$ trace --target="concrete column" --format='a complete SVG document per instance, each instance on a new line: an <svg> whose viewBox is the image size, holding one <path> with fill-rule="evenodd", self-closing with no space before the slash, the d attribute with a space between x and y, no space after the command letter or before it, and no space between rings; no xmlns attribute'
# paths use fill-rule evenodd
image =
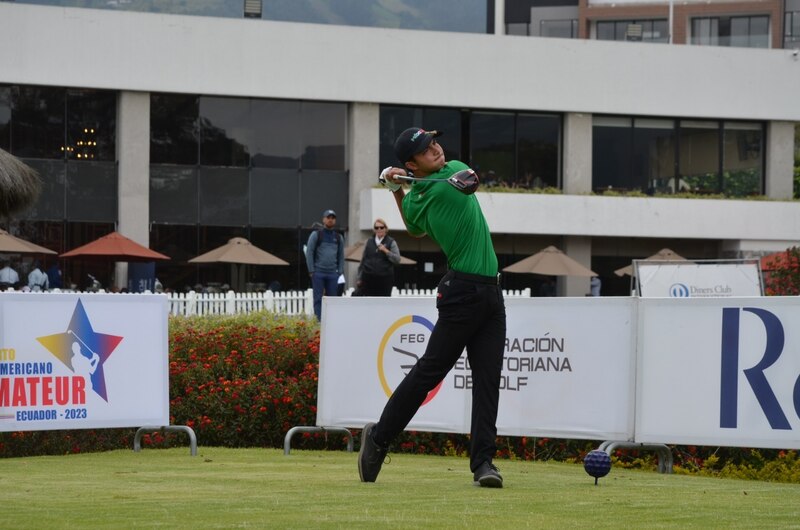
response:
<svg viewBox="0 0 800 530"><path fill-rule="evenodd" d="M494 0L494 31L495 35L505 35L505 0Z"/></svg>
<svg viewBox="0 0 800 530"><path fill-rule="evenodd" d="M791 122L775 121L769 121L767 127L765 157L766 163L765 186L765 193L769 198L778 199L791 199L793 195L794 147L795 124Z"/></svg>
<svg viewBox="0 0 800 530"><path fill-rule="evenodd" d="M117 107L117 129L116 133L118 172L118 232L142 245L149 246L149 162L150 126L150 93L123 91L118 94ZM127 263L117 263L115 273L115 286L119 288L127 287Z"/></svg>
<svg viewBox="0 0 800 530"><path fill-rule="evenodd" d="M588 268L591 268L591 238L580 236L566 236L563 240L563 246L562 250L570 257ZM584 277L565 276L560 278L558 285L558 296L582 297L590 292L590 278Z"/></svg>
<svg viewBox="0 0 800 530"><path fill-rule="evenodd" d="M379 168L379 140L380 136L379 125L380 116L379 112L380 108L378 104L366 103L351 103L349 111L348 147L349 172L349 209L348 213L349 225L346 237L347 246L366 239L372 232L360 230L361 220L361 212L360 195L362 190L374 187L377 183ZM346 283L348 288L354 286L358 264L348 262L346 269ZM366 222L371 223L371 219Z"/></svg>
<svg viewBox="0 0 800 530"><path fill-rule="evenodd" d="M589 194L592 190L592 115L581 113L566 113L564 120L564 129L563 182L562 189L565 194Z"/></svg>

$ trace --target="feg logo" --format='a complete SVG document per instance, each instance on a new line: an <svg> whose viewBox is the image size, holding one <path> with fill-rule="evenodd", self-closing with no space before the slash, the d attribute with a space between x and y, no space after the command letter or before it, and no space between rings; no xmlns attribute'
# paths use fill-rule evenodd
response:
<svg viewBox="0 0 800 530"><path fill-rule="evenodd" d="M389 326L382 339L378 350L377 361L377 367L381 385L388 398L392 395L396 386L408 373L422 355L434 326L428 319L418 315L407 315L399 319ZM426 404L432 400L443 386L441 381L434 389L429 392L422 405Z"/></svg>
<svg viewBox="0 0 800 530"><path fill-rule="evenodd" d="M722 323L721 362L720 428L737 428L738 402L740 316L744 313L750 313L758 317L763 325L766 336L766 344L764 352L757 365L742 370L771 428L778 430L792 430L789 422L764 372L768 368L778 361L783 352L785 341L784 329L778 317L770 311L759 308L723 308ZM793 387L793 405L796 413L800 418L800 374Z"/></svg>

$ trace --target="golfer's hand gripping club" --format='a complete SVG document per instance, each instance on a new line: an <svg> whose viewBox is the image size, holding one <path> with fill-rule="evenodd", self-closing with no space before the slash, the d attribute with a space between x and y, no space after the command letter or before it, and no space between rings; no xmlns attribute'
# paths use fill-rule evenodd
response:
<svg viewBox="0 0 800 530"><path fill-rule="evenodd" d="M394 192L400 189L401 185L393 181L391 175L388 173L393 169L391 165L383 170L378 178L380 184L388 189L392 192Z"/></svg>

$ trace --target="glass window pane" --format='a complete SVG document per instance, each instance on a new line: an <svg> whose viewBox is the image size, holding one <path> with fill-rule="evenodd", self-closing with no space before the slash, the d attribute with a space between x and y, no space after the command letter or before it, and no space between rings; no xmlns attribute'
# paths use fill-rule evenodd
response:
<svg viewBox="0 0 800 530"><path fill-rule="evenodd" d="M756 16L754 17L750 17L750 39L749 46L757 48L770 48L769 37L769 16Z"/></svg>
<svg viewBox="0 0 800 530"><path fill-rule="evenodd" d="M248 169L200 167L199 172L199 218L201 224L223 226L244 226L248 224L249 201L248 197L249 185Z"/></svg>
<svg viewBox="0 0 800 530"><path fill-rule="evenodd" d="M67 133L68 159L72 160L107 161L116 161L116 93L109 91L100 91L84 89L68 89L67 94Z"/></svg>
<svg viewBox="0 0 800 530"><path fill-rule="evenodd" d="M514 125L515 119L513 114L497 113L480 113L476 112L471 114L470 125L470 165L478 174L482 183L488 185L511 186L515 173L515 135Z"/></svg>
<svg viewBox="0 0 800 530"><path fill-rule="evenodd" d="M668 21L663 19L652 20L652 28L649 34L645 34L644 39L650 42L656 42L667 43L669 40L669 34Z"/></svg>
<svg viewBox="0 0 800 530"><path fill-rule="evenodd" d="M154 164L173 164L198 165L199 142L197 126L199 113L199 97L190 95L158 94L151 94L151 111L150 162Z"/></svg>
<svg viewBox="0 0 800 530"><path fill-rule="evenodd" d="M750 45L749 22L750 21L749 17L736 17L731 19L730 30L731 31L730 38L730 45L736 47L746 47Z"/></svg>
<svg viewBox="0 0 800 530"><path fill-rule="evenodd" d="M542 20L540 23L540 34L542 37L565 38L572 38L576 36L572 34L573 22L572 20Z"/></svg>
<svg viewBox="0 0 800 530"><path fill-rule="evenodd" d="M186 224L194 224L198 222L198 177L196 168L178 167L171 165L166 166L156 165L150 165L150 221L155 222Z"/></svg>
<svg viewBox="0 0 800 530"><path fill-rule="evenodd" d="M301 144L302 139L301 110L300 101L284 101L264 99L253 99L251 103L251 120L253 135L251 142L252 148L252 156L251 160L253 167L280 168L297 170L300 166Z"/></svg>
<svg viewBox="0 0 800 530"><path fill-rule="evenodd" d="M598 21L596 24L596 36L597 40L615 40L614 26L614 22L610 22Z"/></svg>
<svg viewBox="0 0 800 530"><path fill-rule="evenodd" d="M723 165L723 190L726 195L737 197L752 195L758 195L762 193L762 175L764 148L763 143L763 129L761 124L728 122L724 124Z"/></svg>
<svg viewBox="0 0 800 530"><path fill-rule="evenodd" d="M194 225L172 225L155 223L151 225L150 238L150 248L169 256L171 260L156 263L156 275L166 291L189 292L199 281L198 270L205 266L186 266L185 262L199 255L198 244L198 227Z"/></svg>
<svg viewBox="0 0 800 530"><path fill-rule="evenodd" d="M10 87L4 86L0 86L0 148L10 152L11 113L11 91Z"/></svg>
<svg viewBox="0 0 800 530"><path fill-rule="evenodd" d="M425 108L423 114L423 118L421 123L421 127L427 130L438 130L444 134L436 139L442 147L447 160L462 160L461 112L455 109Z"/></svg>
<svg viewBox="0 0 800 530"><path fill-rule="evenodd" d="M233 167L246 167L249 163L249 153L248 149L251 133L249 126L250 122L250 100L239 98L210 97L202 96L199 103L200 126L200 155L201 165Z"/></svg>
<svg viewBox="0 0 800 530"><path fill-rule="evenodd" d="M66 218L65 203L66 163L60 160L27 159L23 161L39 173L42 183L41 192L35 204L23 213L24 218L42 220L62 220Z"/></svg>
<svg viewBox="0 0 800 530"><path fill-rule="evenodd" d="M250 173L250 225L265 227L296 227L302 224L299 215L300 209L300 174L297 169L271 169L253 168Z"/></svg>
<svg viewBox="0 0 800 530"><path fill-rule="evenodd" d="M309 227L315 222L321 222L322 212L329 208L337 211L337 229L346 230L349 224L348 211L349 186L347 172L321 171L302 171L300 178L300 226Z"/></svg>
<svg viewBox="0 0 800 530"><path fill-rule="evenodd" d="M363 1L343 0L330 0L323 2L316 0L270 0L264 2L262 18L282 21L361 26L480 33L487 33L487 0L438 0L434 2L427 0L406 0L402 3L388 2L370 2L369 7L365 8Z"/></svg>
<svg viewBox="0 0 800 530"><path fill-rule="evenodd" d="M301 102L301 109L302 144L303 152L301 164L302 169L331 170L345 170L345 156L347 105L343 103L333 103Z"/></svg>
<svg viewBox="0 0 800 530"><path fill-rule="evenodd" d="M516 35L525 36L529 35L528 27L528 23L510 23L506 25L506 35Z"/></svg>
<svg viewBox="0 0 800 530"><path fill-rule="evenodd" d="M719 176L719 126L716 122L682 121L680 125L679 138L679 173L680 177L678 191L693 191L703 193L720 193Z"/></svg>
<svg viewBox="0 0 800 530"><path fill-rule="evenodd" d="M12 128L11 139L11 152L17 156L26 158L65 159L65 90L60 88L20 86L12 88L11 99L11 124Z"/></svg>
<svg viewBox="0 0 800 530"><path fill-rule="evenodd" d="M67 163L66 203L67 219L71 221L90 221L117 222L117 203L118 193L116 164L112 162L89 162L83 163Z"/></svg>
<svg viewBox="0 0 800 530"><path fill-rule="evenodd" d="M631 176L632 132L631 122L630 118L606 117L598 117L593 119L592 150L593 157L592 166L592 187L594 191L601 192L609 188L630 189L632 180Z"/></svg>
<svg viewBox="0 0 800 530"><path fill-rule="evenodd" d="M641 119L635 119L633 134L632 185L649 194L660 193L670 193L674 191L674 178L675 132L673 120Z"/></svg>
<svg viewBox="0 0 800 530"><path fill-rule="evenodd" d="M380 143L379 168L376 168L378 172L383 168L389 166L395 166L399 164L394 153L394 142L401 132L407 128L414 126L421 126L423 112L421 108L413 107L399 107L382 105L380 109Z"/></svg>
<svg viewBox="0 0 800 530"><path fill-rule="evenodd" d="M518 156L517 165L518 169L514 185L518 187L530 188L559 187L561 121L559 116L519 115L517 119L517 140Z"/></svg>

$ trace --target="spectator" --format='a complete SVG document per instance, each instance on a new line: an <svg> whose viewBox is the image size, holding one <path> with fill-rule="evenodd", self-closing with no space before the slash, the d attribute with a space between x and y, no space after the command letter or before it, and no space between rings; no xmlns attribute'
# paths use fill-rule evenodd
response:
<svg viewBox="0 0 800 530"><path fill-rule="evenodd" d="M306 246L306 260L313 290L314 310L317 319L321 322L321 304L323 295L338 296L338 278L344 271L344 244L342 236L334 230L336 223L336 213L330 209L324 211L322 216L323 228L312 232Z"/></svg>
<svg viewBox="0 0 800 530"><path fill-rule="evenodd" d="M384 219L378 218L373 222L374 237L367 240L364 246L363 255L358 270L357 287L363 296L390 296L394 282L394 267L400 263L400 255L398 246L395 240L388 236L388 227Z"/></svg>
<svg viewBox="0 0 800 530"><path fill-rule="evenodd" d="M49 277L41 270L39 261L37 259L34 263L34 268L28 275L28 280L27 284L30 289L35 292L49 289Z"/></svg>
<svg viewBox="0 0 800 530"><path fill-rule="evenodd" d="M10 287L15 289L19 283L19 276L16 270L13 269L7 259L2 261L3 267L0 271L0 289L4 290Z"/></svg>

